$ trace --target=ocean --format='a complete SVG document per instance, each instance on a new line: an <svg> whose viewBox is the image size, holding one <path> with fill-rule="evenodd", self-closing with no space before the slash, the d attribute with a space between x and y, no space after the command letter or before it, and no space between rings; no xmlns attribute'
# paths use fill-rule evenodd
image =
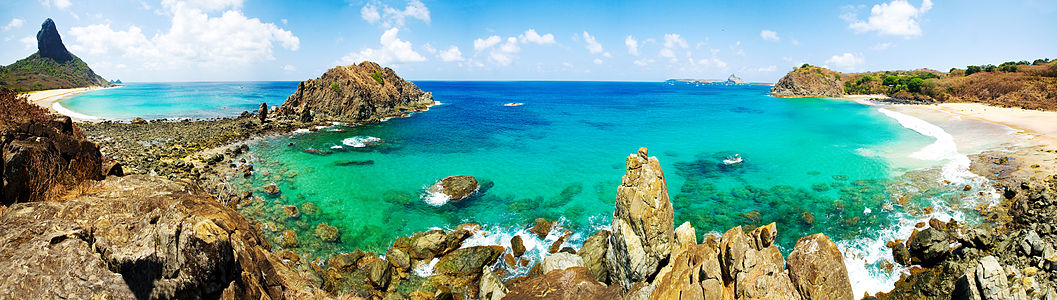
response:
<svg viewBox="0 0 1057 300"><path fill-rule="evenodd" d="M415 83L441 103L425 111L379 124L348 126L342 124L282 136L264 137L248 142L256 177L234 179L237 185L258 193L265 184L276 183L283 194L243 210L244 215L268 222L270 228L293 228L302 241L312 241L315 225L323 221L340 229L341 244L320 251L386 250L397 237L435 228L452 228L463 223L479 223L486 230L467 243L508 245L510 236L521 233L531 256L541 258L564 229L573 233L568 245L576 246L598 230L608 228L627 156L644 147L661 161L677 225L690 221L701 239L739 225L751 227L777 222L779 246L787 255L799 237L822 231L842 246L857 294L890 289L902 268L894 265L885 241L908 236L915 223L934 217L972 222L975 204L992 200L993 194L962 190L965 185L980 187L983 179L968 172L968 161L944 129L897 111L835 99L769 97L766 85L700 86L646 82L454 82L428 81ZM145 83L84 93L59 103L79 113L111 119L154 118L200 118L230 116L256 109L261 102L279 106L296 88L297 82ZM473 175L483 184L477 196L455 203L425 191L435 181L450 175ZM280 205L302 205L309 201L323 213L290 221L282 219ZM541 240L527 230L535 218L561 221L560 230ZM324 155L307 149L331 151ZM739 156L740 163L726 163Z"/></svg>

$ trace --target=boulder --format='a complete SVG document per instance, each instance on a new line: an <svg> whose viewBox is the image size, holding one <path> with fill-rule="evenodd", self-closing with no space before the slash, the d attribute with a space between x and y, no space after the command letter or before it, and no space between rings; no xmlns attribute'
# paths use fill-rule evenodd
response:
<svg viewBox="0 0 1057 300"><path fill-rule="evenodd" d="M555 270L563 270L572 267L584 267L585 265L583 259L578 255L561 252L549 255L542 260L541 272L546 273Z"/></svg>
<svg viewBox="0 0 1057 300"><path fill-rule="evenodd" d="M548 221L542 218L536 218L534 221L534 226L529 229L529 231L534 233L541 238L545 238L550 232L555 225L556 225L557 221Z"/></svg>
<svg viewBox="0 0 1057 300"><path fill-rule="evenodd" d="M542 297L549 299L563 300L586 299L606 299L610 300L621 299L621 288L614 285L607 286L595 280L588 269L583 267L572 267L567 269L551 271L541 275L512 283L509 287L509 292L503 299L517 300L524 299L538 299Z"/></svg>
<svg viewBox="0 0 1057 300"><path fill-rule="evenodd" d="M518 257L522 256L525 253L526 249L523 243L523 240L520 235L514 235L511 239L510 244L511 242L511 248L513 256Z"/></svg>
<svg viewBox="0 0 1057 300"><path fill-rule="evenodd" d="M414 84L401 79L391 68L383 68L372 62L365 61L357 65L341 66L330 69L318 78L299 83L295 92L289 96L282 106L277 109L277 114L295 116L301 114L304 120L338 121L352 123L376 123L386 118L404 116L406 111L423 110L435 103L431 93L423 92Z"/></svg>
<svg viewBox="0 0 1057 300"><path fill-rule="evenodd" d="M946 259L950 251L949 246L950 240L948 234L935 228L928 228L912 236L908 249L912 259L916 260L923 266L932 266Z"/></svg>
<svg viewBox="0 0 1057 300"><path fill-rule="evenodd" d="M505 286L500 278L488 267L484 267L482 271L482 275L480 279L479 294L478 299L485 300L498 300L503 298L509 290Z"/></svg>
<svg viewBox="0 0 1057 300"><path fill-rule="evenodd" d="M689 222L685 222L674 230L677 244L680 249L684 249L697 244L697 240L696 231Z"/></svg>
<svg viewBox="0 0 1057 300"><path fill-rule="evenodd" d="M788 258L787 266L791 280L796 289L804 299L853 299L854 297L847 271L841 252L829 237L820 233L800 238Z"/></svg>
<svg viewBox="0 0 1057 300"><path fill-rule="evenodd" d="M442 230L434 230L423 233L418 233L411 237L409 253L408 253L412 259L421 260L430 259L439 254L444 249L446 236Z"/></svg>
<svg viewBox="0 0 1057 300"><path fill-rule="evenodd" d="M664 175L658 160L654 157L647 157L647 148L640 148L637 154L630 155L626 160L627 169L621 184L618 188L606 260L611 281L626 290L636 282L642 282L654 276L660 267L661 262L667 260L675 244L674 225L674 215L667 191Z"/></svg>
<svg viewBox="0 0 1057 300"><path fill-rule="evenodd" d="M1007 274L1003 267L994 256L987 256L980 259L976 266L972 268L956 282L954 290L952 292L952 299L982 300L999 299L1029 299L1024 289L1017 285L1011 283L1007 278Z"/></svg>
<svg viewBox="0 0 1057 300"><path fill-rule="evenodd" d="M330 225L325 222L322 222L315 227L314 233L316 237L325 242L337 242L340 237L338 228Z"/></svg>
<svg viewBox="0 0 1057 300"><path fill-rule="evenodd" d="M275 184L273 183L269 183L263 187L263 191L268 195L273 197L279 195L280 191L279 187Z"/></svg>
<svg viewBox="0 0 1057 300"><path fill-rule="evenodd" d="M1019 242L1020 249L1025 255L1030 256L1040 256L1047 245L1046 242L1041 239L1037 233L1033 230L1028 230L1023 239Z"/></svg>
<svg viewBox="0 0 1057 300"><path fill-rule="evenodd" d="M609 276L606 264L606 255L610 233L608 230L600 230L585 241L577 254L583 259L585 268L586 266L597 281L605 283L609 281Z"/></svg>
<svg viewBox="0 0 1057 300"><path fill-rule="evenodd" d="M740 226L731 229L722 235L719 244L719 261L727 289L733 291L734 298L763 299L792 299L799 298L799 293L792 284L789 273L784 269L785 261L777 247L773 245L757 250L755 242L756 238L745 235L743 230Z"/></svg>
<svg viewBox="0 0 1057 300"><path fill-rule="evenodd" d="M429 188L429 193L442 193L448 197L450 201L457 202L465 199L476 193L479 187L478 181L473 176L450 176L442 179Z"/></svg>
<svg viewBox="0 0 1057 300"><path fill-rule="evenodd" d="M371 261L367 267L367 279L374 287L384 291L390 282L390 273L391 267L389 262L381 259L378 259Z"/></svg>
<svg viewBox="0 0 1057 300"><path fill-rule="evenodd" d="M266 103L261 103L259 108L258 111L258 116L257 116L260 122L262 123L266 122L266 120L268 116L268 107Z"/></svg>
<svg viewBox="0 0 1057 300"><path fill-rule="evenodd" d="M434 268L434 273L452 276L470 276L479 275L483 267L492 265L505 250L502 246L475 246L455 250L441 257Z"/></svg>
<svg viewBox="0 0 1057 300"><path fill-rule="evenodd" d="M407 253L397 248L390 248L387 252L386 257L389 262L396 268L402 270L406 270L410 268L410 258Z"/></svg>
<svg viewBox="0 0 1057 300"><path fill-rule="evenodd" d="M16 99L16 93L11 91L0 91L0 95L8 105L0 109L4 116L0 123L0 180L0 205L10 205L20 202L44 201L64 193L73 186L92 180L100 180L104 178L103 159L98 147L95 143L89 141L64 118L55 119L44 113L39 117L48 119L42 120L23 116L34 114L25 110L40 109L36 106ZM17 103L31 107L21 107Z"/></svg>

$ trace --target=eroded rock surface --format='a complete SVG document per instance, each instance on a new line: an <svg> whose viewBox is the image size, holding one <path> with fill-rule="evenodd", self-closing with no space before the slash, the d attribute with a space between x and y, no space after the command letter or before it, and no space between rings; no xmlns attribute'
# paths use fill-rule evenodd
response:
<svg viewBox="0 0 1057 300"><path fill-rule="evenodd" d="M417 86L402 79L391 68L383 68L375 63L366 61L357 65L339 66L331 69L318 78L301 82L296 90L277 111L280 115L301 116L304 122L312 120L323 121L360 122L371 123L380 122L386 118L404 116L409 111L425 109L434 103L431 93L421 91Z"/></svg>
<svg viewBox="0 0 1057 300"><path fill-rule="evenodd" d="M667 191L663 172L656 157L648 157L646 148L640 148L637 154L630 155L626 161L627 170L617 194L606 260L611 281L627 290L636 282L642 282L654 276L661 266L662 262L667 260L675 244L674 225L674 215Z"/></svg>

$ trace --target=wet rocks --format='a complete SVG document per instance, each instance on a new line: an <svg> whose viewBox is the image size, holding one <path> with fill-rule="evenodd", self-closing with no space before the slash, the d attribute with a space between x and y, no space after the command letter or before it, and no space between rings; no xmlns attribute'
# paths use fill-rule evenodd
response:
<svg viewBox="0 0 1057 300"><path fill-rule="evenodd" d="M442 193L448 197L453 202L457 202L465 199L476 193L479 187L478 181L473 176L450 176L442 179L429 188L430 193Z"/></svg>
<svg viewBox="0 0 1057 300"><path fill-rule="evenodd" d="M587 268L579 267L572 267L566 269L556 270L525 280L517 282L509 286L509 293L502 299L537 299L544 295L549 299L571 300L576 299L621 299L621 289L615 285L607 286L595 280Z"/></svg>
<svg viewBox="0 0 1057 300"><path fill-rule="evenodd" d="M278 245L285 248L290 248L297 247L299 243L297 236L295 232L291 230L283 230L277 242Z"/></svg>
<svg viewBox="0 0 1057 300"><path fill-rule="evenodd" d="M468 276L479 275L482 268L496 262L499 257L505 250L502 246L475 246L455 250L441 257L434 269L434 273L452 276Z"/></svg>
<svg viewBox="0 0 1057 300"><path fill-rule="evenodd" d="M611 281L626 290L637 282L642 282L653 276L661 266L661 262L668 258L675 243L674 226L674 217L671 202L668 195L664 176L658 161L655 157L648 157L646 148L640 148L637 154L630 155L626 160L627 169L621 185L618 189L609 244L606 254L606 261Z"/></svg>
<svg viewBox="0 0 1057 300"><path fill-rule="evenodd" d="M321 240L327 242L337 242L340 237L338 228L330 225L324 222L318 224L314 230L315 236Z"/></svg>
<svg viewBox="0 0 1057 300"><path fill-rule="evenodd" d="M407 253L397 248L391 248L387 251L386 256L387 260L397 269L406 270L410 268L410 258Z"/></svg>
<svg viewBox="0 0 1057 300"><path fill-rule="evenodd" d="M816 234L800 238L789 256L788 263L789 275L798 292L806 299L853 299L852 289L841 252L833 242L826 236L822 234Z"/></svg>
<svg viewBox="0 0 1057 300"><path fill-rule="evenodd" d="M277 185L273 183L269 183L262 188L262 191L268 195L274 197L279 195L281 191Z"/></svg>
<svg viewBox="0 0 1057 300"><path fill-rule="evenodd" d="M515 235L510 239L512 254L516 257L520 257L525 253L526 249L523 243L523 240L520 235Z"/></svg>
<svg viewBox="0 0 1057 300"><path fill-rule="evenodd" d="M542 218L536 218L534 221L534 226L529 229L529 231L534 233L541 238L545 238L550 232L555 225L556 225L557 221L548 221Z"/></svg>
<svg viewBox="0 0 1057 300"><path fill-rule="evenodd" d="M935 228L927 228L912 237L908 249L913 261L917 261L924 266L932 266L944 260L950 254L949 242L950 244L950 238L948 234Z"/></svg>

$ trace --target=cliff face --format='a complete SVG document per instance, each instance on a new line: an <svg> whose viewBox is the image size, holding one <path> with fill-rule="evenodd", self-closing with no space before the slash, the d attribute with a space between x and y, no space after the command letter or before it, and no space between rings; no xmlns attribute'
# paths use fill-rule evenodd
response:
<svg viewBox="0 0 1057 300"><path fill-rule="evenodd" d="M431 93L421 91L417 86L402 79L391 68L383 68L375 63L366 61L357 65L341 66L329 70L319 78L301 82L296 90L278 110L278 114L298 116L302 116L302 121L310 120L323 121L362 122L369 123L378 122L386 118L404 116L408 110L423 110L434 103Z"/></svg>
<svg viewBox="0 0 1057 300"><path fill-rule="evenodd" d="M68 51L62 41L55 24L51 19L47 19L36 36L39 51L26 58L4 67L0 67L0 87L23 91L94 86L112 86L109 82L97 74L83 61Z"/></svg>
<svg viewBox="0 0 1057 300"><path fill-rule="evenodd" d="M806 66L797 69L789 73L779 80L771 90L770 94L774 96L787 97L839 97L845 95L840 74L830 70L814 66Z"/></svg>

